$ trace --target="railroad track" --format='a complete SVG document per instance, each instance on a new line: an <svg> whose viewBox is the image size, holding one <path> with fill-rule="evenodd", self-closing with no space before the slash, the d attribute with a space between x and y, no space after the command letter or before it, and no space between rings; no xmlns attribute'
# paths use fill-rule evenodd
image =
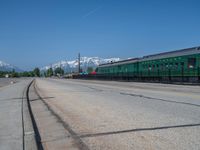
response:
<svg viewBox="0 0 200 150"><path fill-rule="evenodd" d="M35 138L37 145L37 149L39 150L43 150L43 145L42 147L41 140L40 133L39 133L37 125L33 114L32 108L30 102L29 92L30 88L33 84L34 82L35 84L35 80L32 80L28 86L26 91L26 95L28 107L29 112L31 119L35 134Z"/></svg>
<svg viewBox="0 0 200 150"><path fill-rule="evenodd" d="M85 150L89 150L88 146L83 142L78 134L71 128L69 124L60 117L45 100L45 99L41 97L38 91L39 90L36 84L36 80L33 80L28 87L27 90L26 95L27 93L28 105L29 109L31 118L34 128L36 136L37 146L38 146L38 150L48 149L46 145L45 147L45 141L43 141L43 139L40 134L40 127L37 126L37 122L34 115L34 111L31 105L30 90L39 98L34 100L36 100L41 102L40 104L44 105L52 116L52 117L56 118L56 121L59 122L69 135L66 135L66 137L73 139L73 145L75 145L77 149ZM58 139L54 139L53 141L57 140Z"/></svg>

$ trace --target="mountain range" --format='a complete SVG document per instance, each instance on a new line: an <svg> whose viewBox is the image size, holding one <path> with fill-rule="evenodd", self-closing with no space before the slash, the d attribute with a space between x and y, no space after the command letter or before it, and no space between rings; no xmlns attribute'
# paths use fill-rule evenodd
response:
<svg viewBox="0 0 200 150"><path fill-rule="evenodd" d="M17 67L10 64L6 63L2 61L0 61L0 71L11 71L15 70L17 72L22 72L22 70Z"/></svg>
<svg viewBox="0 0 200 150"><path fill-rule="evenodd" d="M96 57L81 57L80 60L80 64L81 68L83 71L87 71L88 67L92 67L94 70L98 65L106 63L115 62L120 60L120 58L107 58L107 59ZM64 60L45 66L41 68L40 67L41 72L45 72L46 71L50 68L52 67L53 70L59 67L60 67L66 72L71 73L69 72L74 72L78 70L78 60L76 59L77 60L72 60L70 61ZM22 72L23 70L13 65L6 63L2 61L0 61L0 71L11 71L15 70L17 72Z"/></svg>
<svg viewBox="0 0 200 150"><path fill-rule="evenodd" d="M94 70L98 65L111 62L115 62L120 60L120 58L111 58L107 59L96 57L81 57L80 60L80 64L81 68L83 71L87 71L88 67L92 67ZM78 67L78 60L66 61L68 60L64 60L57 62L43 67L42 66L41 71L43 71L43 72L49 69L50 68L55 69L59 67L60 67L66 72L73 72L77 71Z"/></svg>

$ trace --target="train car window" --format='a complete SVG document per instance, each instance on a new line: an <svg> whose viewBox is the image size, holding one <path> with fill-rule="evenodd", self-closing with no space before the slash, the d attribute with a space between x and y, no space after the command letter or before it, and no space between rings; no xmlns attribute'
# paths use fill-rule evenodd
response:
<svg viewBox="0 0 200 150"><path fill-rule="evenodd" d="M152 70L152 68L150 64L148 67L148 70Z"/></svg>
<svg viewBox="0 0 200 150"><path fill-rule="evenodd" d="M173 64L174 63L170 63L169 67L172 68Z"/></svg>
<svg viewBox="0 0 200 150"><path fill-rule="evenodd" d="M188 58L188 68L195 68L196 66L196 58Z"/></svg>
<svg viewBox="0 0 200 150"><path fill-rule="evenodd" d="M152 70L154 70L155 66L156 65L152 65Z"/></svg>
<svg viewBox="0 0 200 150"><path fill-rule="evenodd" d="M181 62L181 67L184 68L184 62Z"/></svg>
<svg viewBox="0 0 200 150"><path fill-rule="evenodd" d="M175 69L178 69L178 63L175 63Z"/></svg>
<svg viewBox="0 0 200 150"><path fill-rule="evenodd" d="M168 64L166 62L165 67L168 68Z"/></svg>
<svg viewBox="0 0 200 150"><path fill-rule="evenodd" d="M160 65L161 70L163 70L163 64Z"/></svg>

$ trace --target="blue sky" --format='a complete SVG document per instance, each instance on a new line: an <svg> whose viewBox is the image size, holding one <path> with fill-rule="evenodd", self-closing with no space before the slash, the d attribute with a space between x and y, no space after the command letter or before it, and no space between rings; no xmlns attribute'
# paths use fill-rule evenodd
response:
<svg viewBox="0 0 200 150"><path fill-rule="evenodd" d="M23 0L0 0L0 60L2 60L20 67L20 68L30 70L36 66L40 67L64 59L71 60L77 57L78 51L83 56L97 56L105 58L114 57L126 58L135 57L171 50L196 46L200 45L200 0L121 0Z"/></svg>

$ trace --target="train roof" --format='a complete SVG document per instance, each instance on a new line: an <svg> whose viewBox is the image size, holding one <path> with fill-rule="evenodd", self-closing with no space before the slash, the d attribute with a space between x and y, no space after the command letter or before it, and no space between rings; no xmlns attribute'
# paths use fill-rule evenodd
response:
<svg viewBox="0 0 200 150"><path fill-rule="evenodd" d="M200 54L200 47L191 47L193 48L189 48L178 50L172 51L160 53L151 55L149 55L142 57L143 58L139 60L141 61L145 61L157 59L167 58L171 57L175 57L187 55Z"/></svg>
<svg viewBox="0 0 200 150"><path fill-rule="evenodd" d="M104 67L111 66L112 64L112 66L124 64L133 63L138 61L140 59L138 58L130 58L132 59L128 59L115 62L112 62L104 64L100 64L99 67Z"/></svg>
<svg viewBox="0 0 200 150"><path fill-rule="evenodd" d="M150 55L144 56L140 58L136 58L128 59L120 61L108 63L99 65L99 67L105 67L119 65L123 64L134 63L140 61L138 62L153 60L167 58L171 57L175 57L187 55L200 54L200 47L191 47L193 48L189 48L178 50L166 52Z"/></svg>

